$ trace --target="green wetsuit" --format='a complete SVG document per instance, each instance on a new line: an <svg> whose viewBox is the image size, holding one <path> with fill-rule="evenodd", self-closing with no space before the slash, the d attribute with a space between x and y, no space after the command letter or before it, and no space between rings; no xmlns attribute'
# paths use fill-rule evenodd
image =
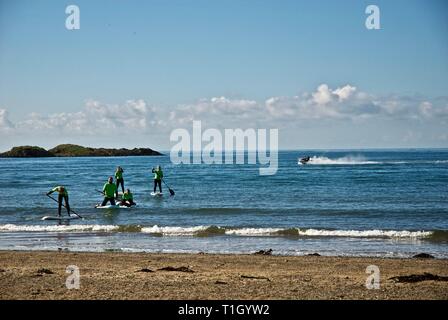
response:
<svg viewBox="0 0 448 320"><path fill-rule="evenodd" d="M120 186L121 185L122 192L124 193L124 182L123 173L123 169L118 169L120 170L116 170L115 175L117 191L115 192L117 193L116 195L118 196L118 189Z"/></svg>
<svg viewBox="0 0 448 320"><path fill-rule="evenodd" d="M162 193L162 187L161 183L163 176L163 172L161 169L157 170L158 169L153 169L152 171L154 174L154 193L156 193L156 189L158 185L159 189L159 192Z"/></svg>
<svg viewBox="0 0 448 320"><path fill-rule="evenodd" d="M68 196L68 192L67 188L60 186L58 186L54 188L47 194L50 194L54 192L58 192L59 195ZM61 188L65 189L61 192Z"/></svg>
<svg viewBox="0 0 448 320"><path fill-rule="evenodd" d="M62 205L62 201L64 200L68 215L70 216L70 208L68 196L68 192L67 188L61 186L57 186L47 193L48 196L54 192L58 192L58 215L61 216ZM63 189L63 191L60 190Z"/></svg>
<svg viewBox="0 0 448 320"><path fill-rule="evenodd" d="M127 192L123 194L123 199L122 197L121 205L127 206L128 207L132 207L130 206L136 205L133 200L133 196L132 193L127 193Z"/></svg>
<svg viewBox="0 0 448 320"><path fill-rule="evenodd" d="M124 193L122 199L125 201L129 201L127 200L133 201L133 194L131 193L126 193L128 192Z"/></svg>
<svg viewBox="0 0 448 320"><path fill-rule="evenodd" d="M114 198L117 190L117 186L113 183L111 183L107 182L104 186L103 188L103 192L104 192L106 198Z"/></svg>

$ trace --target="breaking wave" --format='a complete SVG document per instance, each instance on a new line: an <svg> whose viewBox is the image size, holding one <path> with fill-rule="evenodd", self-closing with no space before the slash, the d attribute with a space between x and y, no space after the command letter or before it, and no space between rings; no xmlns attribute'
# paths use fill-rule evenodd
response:
<svg viewBox="0 0 448 320"><path fill-rule="evenodd" d="M157 236L187 236L204 237L224 235L231 236L236 236L255 237L259 236L290 237L336 237L359 238L377 238L400 239L426 239L441 242L448 242L448 230L420 231L398 230L337 230L306 228L254 228L248 227L244 228L213 226L160 226L156 225L152 226L126 225L29 225L24 225L6 224L0 226L0 232L56 232L69 233L84 232L109 233L114 232L137 233L142 233Z"/></svg>
<svg viewBox="0 0 448 320"><path fill-rule="evenodd" d="M113 225L24 225L7 224L3 225L0 225L0 231L17 232L85 232L89 231L94 232L108 232L119 231L120 227Z"/></svg>
<svg viewBox="0 0 448 320"><path fill-rule="evenodd" d="M204 226L186 227L160 227L156 225L155 226L149 227L143 227L140 232L159 235L182 236L192 236L198 233L205 231L208 227Z"/></svg>
<svg viewBox="0 0 448 320"><path fill-rule="evenodd" d="M266 236L273 235L315 237L341 237L362 238L366 238L370 237L375 238L423 238L431 236L432 232L430 231L414 231L376 230L336 230L314 229L307 229L291 228L287 229L277 228L244 228L242 229L226 230L225 233L230 235L253 236Z"/></svg>

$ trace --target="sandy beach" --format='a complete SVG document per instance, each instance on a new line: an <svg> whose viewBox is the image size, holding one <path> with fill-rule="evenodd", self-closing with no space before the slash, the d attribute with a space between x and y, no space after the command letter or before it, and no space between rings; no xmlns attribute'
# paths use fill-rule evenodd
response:
<svg viewBox="0 0 448 320"><path fill-rule="evenodd" d="M448 260L422 259L394 259L305 256L300 257L282 256L237 255L120 253L114 252L96 253L0 251L0 299L7 299L444 299L448 299ZM365 285L368 275L365 268L370 265L377 265L380 271L380 289L368 290ZM80 288L68 290L66 286L66 280L69 275L66 271L68 265L75 265L79 268L80 278ZM424 279L417 277L390 279L399 276L423 275L424 273L431 274Z"/></svg>

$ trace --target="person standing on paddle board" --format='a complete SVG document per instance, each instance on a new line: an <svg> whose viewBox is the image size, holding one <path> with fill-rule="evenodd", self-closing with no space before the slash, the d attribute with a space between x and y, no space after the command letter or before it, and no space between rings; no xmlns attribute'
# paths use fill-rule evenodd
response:
<svg viewBox="0 0 448 320"><path fill-rule="evenodd" d="M125 206L130 207L137 204L133 201L133 195L130 190L131 189L127 189L125 193L124 193L121 201L121 205Z"/></svg>
<svg viewBox="0 0 448 320"><path fill-rule="evenodd" d="M116 185L117 189L116 194L116 198L118 198L118 189L121 184L121 186L123 195L125 193L124 188L124 181L123 174L124 170L119 166L118 166L115 173Z"/></svg>
<svg viewBox="0 0 448 320"><path fill-rule="evenodd" d="M108 181L103 187L104 200L103 201L101 205L101 206L105 206L109 201L114 207L116 205L115 200L115 195L117 191L117 187L114 181L113 177L109 177Z"/></svg>
<svg viewBox="0 0 448 320"><path fill-rule="evenodd" d="M154 173L154 193L156 193L157 184L159 186L159 190L161 194L162 192L162 184L161 184L163 176L163 172L161 166L157 166L157 167L152 169L152 173Z"/></svg>
<svg viewBox="0 0 448 320"><path fill-rule="evenodd" d="M54 188L47 193L47 196L51 195L54 192L58 192L58 215L61 216L61 211L62 203L63 199L65 202L65 206L67 210L68 215L70 216L70 208L69 204L68 193L67 189L63 186L58 186Z"/></svg>

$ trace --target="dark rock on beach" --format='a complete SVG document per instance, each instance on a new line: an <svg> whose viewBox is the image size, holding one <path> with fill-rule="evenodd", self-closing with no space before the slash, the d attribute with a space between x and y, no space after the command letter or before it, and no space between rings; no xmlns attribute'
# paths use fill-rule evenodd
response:
<svg viewBox="0 0 448 320"><path fill-rule="evenodd" d="M263 280L267 280L269 282L271 281L268 277L260 276L243 275L242 275L240 277L244 279L250 279Z"/></svg>
<svg viewBox="0 0 448 320"><path fill-rule="evenodd" d="M37 272L39 274L54 274L54 272L50 270L45 268L40 268L42 269L38 269Z"/></svg>
<svg viewBox="0 0 448 320"><path fill-rule="evenodd" d="M154 271L148 268L143 268L141 269L136 272L141 272L150 273L154 272Z"/></svg>
<svg viewBox="0 0 448 320"><path fill-rule="evenodd" d="M429 254L425 253L419 253L421 254L414 255L413 258L424 259L434 259L435 257Z"/></svg>
<svg viewBox="0 0 448 320"><path fill-rule="evenodd" d="M414 274L406 276L398 276L390 278L388 279L391 280L401 283L414 283L424 281L448 281L448 277L446 276L440 276L428 273L423 273L425 274Z"/></svg>
<svg viewBox="0 0 448 320"><path fill-rule="evenodd" d="M169 267L164 267L157 270L162 271L169 271L180 272L184 272L193 273L194 271L189 268L184 266L179 267L175 267L167 266Z"/></svg>
<svg viewBox="0 0 448 320"><path fill-rule="evenodd" d="M267 249L269 250L261 250L254 253L254 255L272 255L273 250L271 249Z"/></svg>
<svg viewBox="0 0 448 320"><path fill-rule="evenodd" d="M21 158L44 157L100 157L123 156L157 156L162 154L149 148L119 149L93 148L70 144L63 144L49 150L48 151L40 147L34 146L25 146L15 147L8 151L0 154L0 157L7 158Z"/></svg>

